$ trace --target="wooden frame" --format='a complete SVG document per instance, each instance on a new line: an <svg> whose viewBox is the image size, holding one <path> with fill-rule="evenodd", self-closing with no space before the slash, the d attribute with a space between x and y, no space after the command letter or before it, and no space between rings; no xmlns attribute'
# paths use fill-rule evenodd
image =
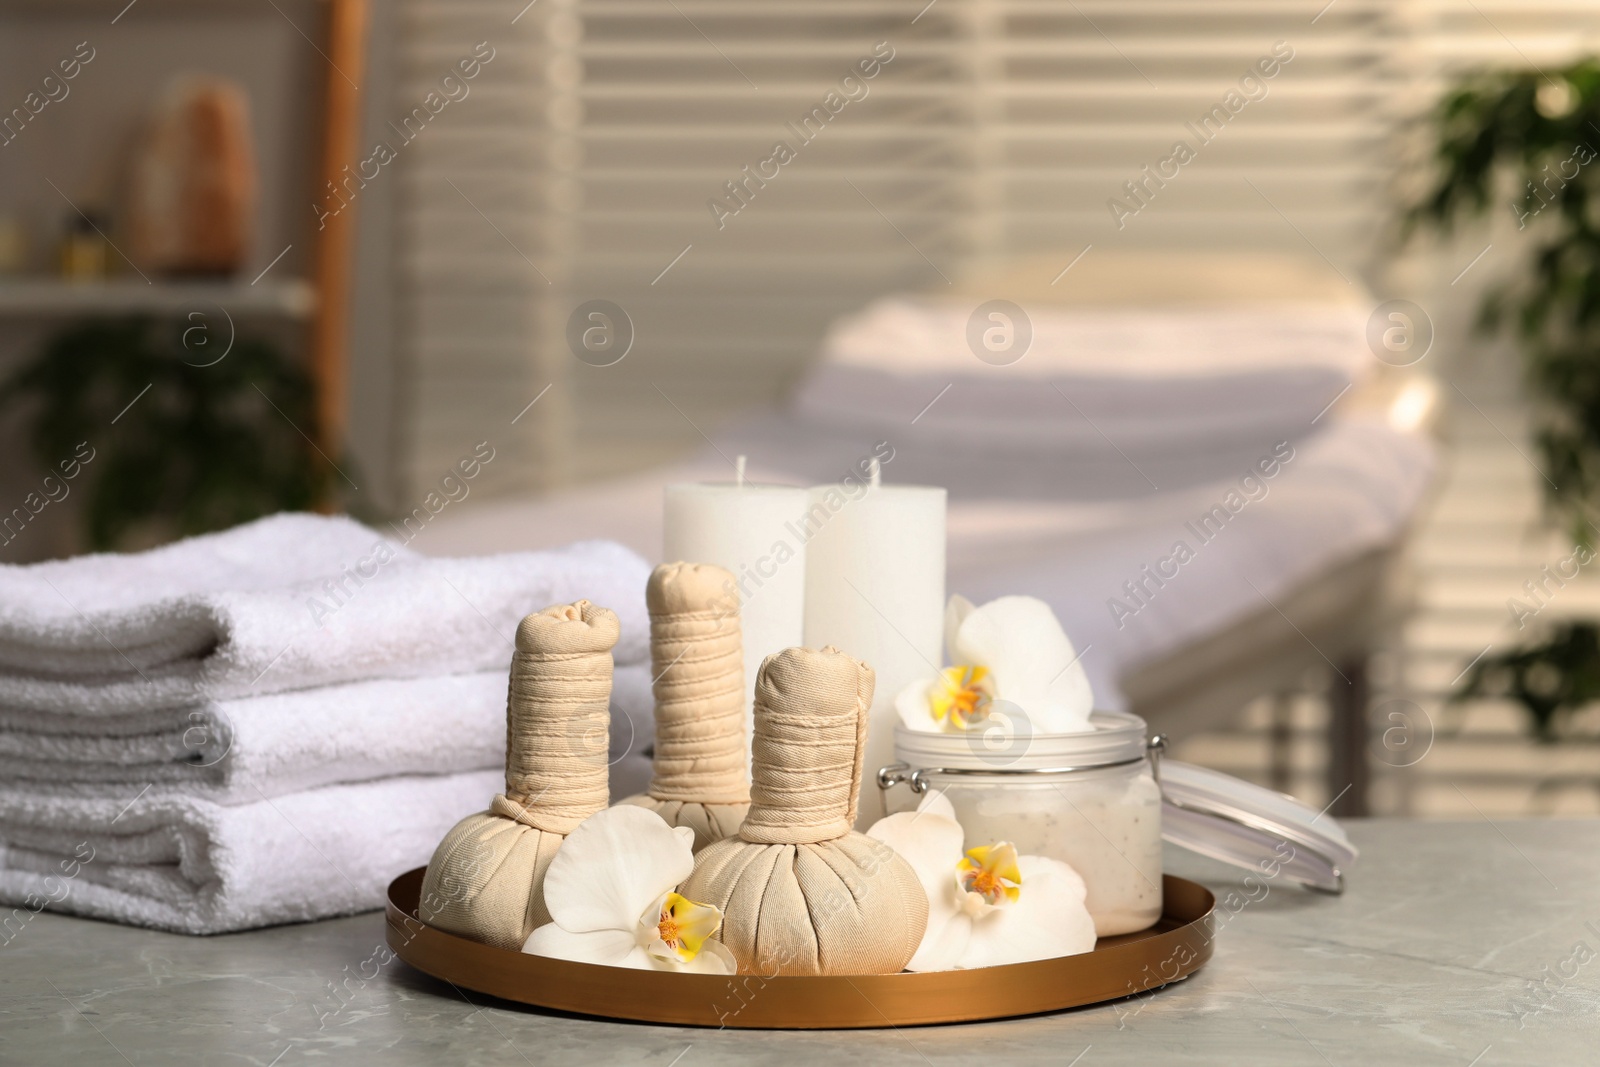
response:
<svg viewBox="0 0 1600 1067"><path fill-rule="evenodd" d="M316 438L322 451L334 463L343 448L347 422L349 329L356 214L353 208L325 217L314 251L313 278L318 303L311 327L311 371L316 391ZM327 43L328 77L324 97L322 158L318 173L322 180L337 185L341 170L356 157L361 123L361 103L357 89L364 77L369 15L368 0L329 0Z"/></svg>

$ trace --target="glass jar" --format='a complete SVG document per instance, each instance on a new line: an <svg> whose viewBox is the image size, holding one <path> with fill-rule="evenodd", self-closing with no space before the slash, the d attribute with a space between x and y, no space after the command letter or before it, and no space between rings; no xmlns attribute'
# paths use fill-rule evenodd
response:
<svg viewBox="0 0 1600 1067"><path fill-rule="evenodd" d="M1030 734L1004 723L954 734L914 731L898 725L895 736L897 764L879 770L878 779L889 812L912 810L929 788L942 791L954 807L969 847L1009 840L1022 855L1044 855L1069 863L1087 883L1087 906L1100 937L1150 928L1162 914L1161 790L1150 758L1162 742L1147 743L1145 721L1130 713L1096 712L1090 717L1094 730L1072 734Z"/></svg>

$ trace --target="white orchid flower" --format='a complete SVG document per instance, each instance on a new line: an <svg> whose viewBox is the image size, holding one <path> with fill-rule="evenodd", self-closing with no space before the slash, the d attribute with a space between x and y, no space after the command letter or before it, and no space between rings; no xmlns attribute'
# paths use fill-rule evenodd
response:
<svg viewBox="0 0 1600 1067"><path fill-rule="evenodd" d="M674 891L693 869L693 830L669 826L657 813L641 807L621 806L604 810L586 819L566 838L548 867L543 886L546 905L554 921L534 929L523 946L523 952L580 962L613 966L733 975L737 969L732 953L712 937L720 927L723 915L717 908L687 900Z"/></svg>
<svg viewBox="0 0 1600 1067"><path fill-rule="evenodd" d="M912 730L956 732L982 727L997 699L1019 708L1033 734L1087 732L1094 698L1086 673L1073 646L1049 606L1035 597L1005 596L977 607L961 596L951 596L945 615L946 647L953 664L935 678L915 680L896 696L896 707L904 724ZM1021 724L1008 723L1014 732Z"/></svg>
<svg viewBox="0 0 1600 1067"><path fill-rule="evenodd" d="M1003 841L967 849L951 803L940 791L929 792L915 812L896 813L876 822L866 833L890 846L911 865L929 898L929 917L924 937L906 969L916 972L1004 965L1089 952L1096 946L1095 924L1085 905L1086 885L1070 865L1048 857L1017 854L1014 846Z"/></svg>

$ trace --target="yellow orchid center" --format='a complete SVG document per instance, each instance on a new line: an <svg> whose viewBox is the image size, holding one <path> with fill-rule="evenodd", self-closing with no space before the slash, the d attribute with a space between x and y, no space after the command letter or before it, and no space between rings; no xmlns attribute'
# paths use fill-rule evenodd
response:
<svg viewBox="0 0 1600 1067"><path fill-rule="evenodd" d="M941 671L938 684L929 695L930 712L935 721L953 731L962 731L987 718L994 696L993 676L986 667L975 665L955 665Z"/></svg>
<svg viewBox="0 0 1600 1067"><path fill-rule="evenodd" d="M1014 903L1020 896L1022 881L1015 846L1008 842L998 842L993 845L970 848L957 865L957 882L965 897L966 910L980 912Z"/></svg>
<svg viewBox="0 0 1600 1067"><path fill-rule="evenodd" d="M663 898L648 949L653 956L686 964L694 960L707 940L719 929L723 915L716 907L695 902L675 892L670 892Z"/></svg>

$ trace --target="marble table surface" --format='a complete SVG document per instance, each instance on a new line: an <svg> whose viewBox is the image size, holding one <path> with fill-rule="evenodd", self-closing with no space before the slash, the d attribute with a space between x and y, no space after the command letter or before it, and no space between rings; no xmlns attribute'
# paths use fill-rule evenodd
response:
<svg viewBox="0 0 1600 1067"><path fill-rule="evenodd" d="M1115 1003L1038 1017L966 1026L844 1032L713 1031L597 1021L527 1010L438 983L381 952L385 925L380 913L234 935L195 939L42 913L0 950L0 1063L44 1067L57 1064L294 1065L317 1062L383 1065L605 1063L690 1067L719 1064L1020 1064L1210 1063L1236 1065L1471 1065L1596 1063L1600 1055L1600 820L1429 823L1378 819L1348 824L1362 854L1340 899L1273 882L1244 887L1242 874L1169 848L1168 870L1205 882L1226 902L1215 958L1185 983Z"/></svg>

